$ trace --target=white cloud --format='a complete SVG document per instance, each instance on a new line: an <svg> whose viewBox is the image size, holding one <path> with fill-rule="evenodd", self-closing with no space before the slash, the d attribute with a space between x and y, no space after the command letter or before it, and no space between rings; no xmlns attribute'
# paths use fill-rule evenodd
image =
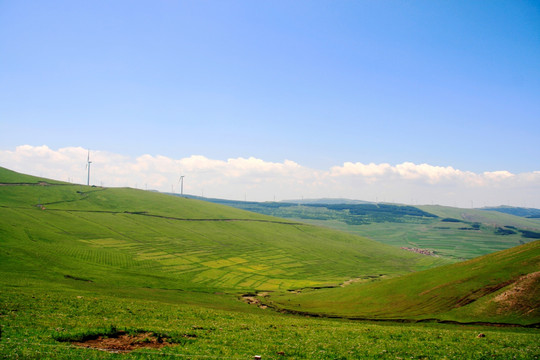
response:
<svg viewBox="0 0 540 360"><path fill-rule="evenodd" d="M484 177L488 180L498 181L507 179L515 176L515 175L507 171L496 171L492 172L485 172L483 173Z"/></svg>
<svg viewBox="0 0 540 360"><path fill-rule="evenodd" d="M438 183L444 181L462 178L466 178L469 174L463 172L450 167L435 166L427 164L423 164L417 165L410 162L406 162L395 166L395 172L404 179L413 180L422 180L432 184Z"/></svg>
<svg viewBox="0 0 540 360"><path fill-rule="evenodd" d="M388 163L378 164L371 163L369 164L346 162L341 166L335 166L331 168L331 175L334 176L348 176L346 175L361 176L371 178L383 176L388 173L392 171L392 167Z"/></svg>
<svg viewBox="0 0 540 360"><path fill-rule="evenodd" d="M477 206L506 204L510 205L540 207L540 171L516 174L504 170L478 173L456 169L450 166L439 166L406 162L397 165L368 163L348 162L325 171L305 167L291 160L280 162L270 162L253 157L222 160L210 159L199 154L179 159L173 159L165 156L144 154L134 159L123 155L101 151L91 151L91 184L108 186L126 186L179 192L179 175L185 175L184 193L214 197L263 201L299 198L341 197L374 201L388 201L404 203L437 203L445 205L470 207L471 203ZM0 150L0 165L24 173L78 183L86 183L86 167L87 150L80 147L70 147L54 150L44 146L22 145L13 150Z"/></svg>
<svg viewBox="0 0 540 360"><path fill-rule="evenodd" d="M457 170L450 166L446 167L436 166L425 164L418 165L411 162L406 162L393 166L387 163L377 164L372 163L368 164L347 162L342 166L334 166L331 170L331 176L357 176L366 178L374 181L390 178L408 180L420 180L432 184L444 181L461 179L464 181L474 177L474 173Z"/></svg>

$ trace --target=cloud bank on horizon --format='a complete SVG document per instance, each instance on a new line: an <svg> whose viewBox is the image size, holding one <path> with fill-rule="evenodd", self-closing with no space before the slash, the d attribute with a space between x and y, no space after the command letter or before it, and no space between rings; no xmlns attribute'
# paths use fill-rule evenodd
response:
<svg viewBox="0 0 540 360"><path fill-rule="evenodd" d="M540 170L515 174L505 170L477 173L446 166L405 162L400 164L349 162L333 166L325 170L310 168L291 160L272 162L252 157L246 158L241 157L219 160L197 155L176 159L165 156L144 154L135 158L105 151L91 151L91 184L112 187L130 187L168 192L180 192L179 179L181 174L185 176L184 193L200 196L253 201L267 201L304 198L345 198L372 201L414 204L436 204L461 207L475 207L505 205L531 207L540 207ZM45 146L21 145L12 150L0 150L0 166L28 174L77 183L86 183L86 167L87 150L81 147L66 147L55 150Z"/></svg>

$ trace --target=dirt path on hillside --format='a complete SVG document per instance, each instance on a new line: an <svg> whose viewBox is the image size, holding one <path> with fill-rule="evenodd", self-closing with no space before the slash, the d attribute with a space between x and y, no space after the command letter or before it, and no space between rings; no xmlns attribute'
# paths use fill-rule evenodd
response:
<svg viewBox="0 0 540 360"><path fill-rule="evenodd" d="M52 184L47 182L41 181L43 182L33 183L24 183L20 182L16 183L0 183L0 186L58 186L73 185L71 184Z"/></svg>
<svg viewBox="0 0 540 360"><path fill-rule="evenodd" d="M297 222L291 222L274 220L254 219L229 218L218 219L214 218L180 218L153 214L149 214L144 212L127 212L126 210L125 214L139 215L151 217L161 218L170 220L187 221L198 221L202 222L207 221L211 221L220 222L218 221L227 222L241 221L244 222L254 222L271 223L287 225L305 225Z"/></svg>
<svg viewBox="0 0 540 360"><path fill-rule="evenodd" d="M71 200L67 201L60 201L40 204L35 206L41 206L42 210L68 212L93 213L125 214L144 216L179 221L210 222L249 222L270 223L286 225L306 225L298 222L282 221L276 220L254 219L230 218L182 218L148 213L147 211L117 211L97 210L63 209L46 208L43 206L56 205L62 203L75 202L80 200ZM62 184L53 184L42 181L37 183L24 183L20 182L16 183L0 183L0 186L64 186L77 185L72 183ZM100 188L96 190L91 190L80 194L86 194L97 191L104 191L104 188ZM0 207L9 208L25 208L23 207L13 207L0 205Z"/></svg>
<svg viewBox="0 0 540 360"><path fill-rule="evenodd" d="M88 213L119 214L135 215L166 219L167 220L198 222L251 222L268 223L297 226L306 224L295 222L291 222L275 220L253 219L231 218L180 218L154 214L150 214L145 211L136 212L130 211L118 211L96 210L67 209L62 209L46 208L41 208L45 211L65 212ZM26 207L18 206L20 207L0 205L0 207L4 208L25 209L29 209ZM42 205L48 205L47 203Z"/></svg>

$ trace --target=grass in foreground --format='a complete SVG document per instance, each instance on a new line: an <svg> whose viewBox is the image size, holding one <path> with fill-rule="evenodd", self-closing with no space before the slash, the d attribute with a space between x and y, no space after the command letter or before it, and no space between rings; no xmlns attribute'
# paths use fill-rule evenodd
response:
<svg viewBox="0 0 540 360"><path fill-rule="evenodd" d="M0 357L8 359L133 359L166 358L253 359L253 355L261 355L263 359L486 359L535 359L540 353L538 330L519 328L489 328L478 326L454 326L435 324L384 324L305 318L275 313L254 308L222 295L179 294L169 291L154 294L152 289L131 289L131 293L114 294L87 286L71 289L45 283L33 282L19 287L3 287L0 305ZM153 350L139 349L129 353L115 353L78 347L55 340L108 331L112 328L130 331L141 330L165 334L178 340L178 345ZM479 333L486 334L483 338L477 337Z"/></svg>

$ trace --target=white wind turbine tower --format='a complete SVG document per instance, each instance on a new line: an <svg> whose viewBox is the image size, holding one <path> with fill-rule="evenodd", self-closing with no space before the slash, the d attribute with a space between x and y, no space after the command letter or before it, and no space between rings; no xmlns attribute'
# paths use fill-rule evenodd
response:
<svg viewBox="0 0 540 360"><path fill-rule="evenodd" d="M181 184L181 195L183 195L183 180L185 176L183 175L181 175L178 182Z"/></svg>
<svg viewBox="0 0 540 360"><path fill-rule="evenodd" d="M87 184L89 187L90 173L90 166L92 162L90 161L89 156L89 149L88 151L87 162L86 167L88 171L87 178Z"/></svg>

